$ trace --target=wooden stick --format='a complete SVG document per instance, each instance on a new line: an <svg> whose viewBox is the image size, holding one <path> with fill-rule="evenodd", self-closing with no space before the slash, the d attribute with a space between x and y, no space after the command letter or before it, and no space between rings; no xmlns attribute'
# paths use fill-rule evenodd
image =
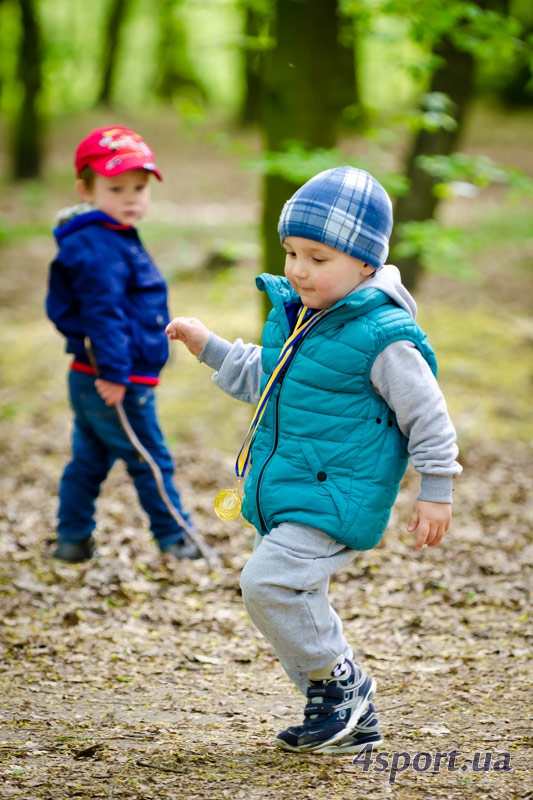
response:
<svg viewBox="0 0 533 800"><path fill-rule="evenodd" d="M184 528L187 534L196 545L207 562L210 569L215 569L221 566L221 559L217 551L210 547L199 533L195 531L175 507L169 497L165 487L163 477L159 466L152 456L140 441L132 427L123 406L122 402L117 402L113 406L117 414L122 428L128 439L138 454L148 465L154 478L159 495L173 518L180 526ZM84 344L87 355L98 376L98 366L89 337L84 337Z"/></svg>

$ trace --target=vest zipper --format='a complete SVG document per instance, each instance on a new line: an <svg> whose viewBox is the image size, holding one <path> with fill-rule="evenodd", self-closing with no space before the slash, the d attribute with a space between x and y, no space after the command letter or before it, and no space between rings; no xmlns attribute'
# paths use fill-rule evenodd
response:
<svg viewBox="0 0 533 800"><path fill-rule="evenodd" d="M280 398L284 380L297 354L296 352L287 368L283 373L278 380L278 391L276 397L275 426L274 438L270 454L265 460L258 476L256 487L256 505L261 528L266 533L268 533L266 523L261 511L259 496L261 481L266 468L276 451L279 437L279 408ZM310 334L333 312L328 312L321 317L309 332ZM297 350L306 337L305 336L297 343Z"/></svg>
<svg viewBox="0 0 533 800"><path fill-rule="evenodd" d="M279 402L285 374L286 372L278 379L278 389L276 397L275 422L275 427L274 438L269 456L264 462L258 477L256 488L256 502L261 528L266 534L268 531L265 520L261 512L261 508L259 498L260 486L263 475L266 468L276 451L279 437Z"/></svg>

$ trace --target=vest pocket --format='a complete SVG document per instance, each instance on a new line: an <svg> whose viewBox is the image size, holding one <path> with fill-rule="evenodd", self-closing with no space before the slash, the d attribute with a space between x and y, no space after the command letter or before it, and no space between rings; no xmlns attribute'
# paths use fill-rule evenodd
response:
<svg viewBox="0 0 533 800"><path fill-rule="evenodd" d="M339 488L336 481L336 471L334 465L325 463L320 456L312 442L299 440L299 444L306 461L310 469L310 477L313 487L320 496L321 505L317 515L334 514L339 517L339 524L341 528L348 509L348 498ZM332 508L328 509L322 504L329 499ZM346 476L344 482L351 481L350 477Z"/></svg>

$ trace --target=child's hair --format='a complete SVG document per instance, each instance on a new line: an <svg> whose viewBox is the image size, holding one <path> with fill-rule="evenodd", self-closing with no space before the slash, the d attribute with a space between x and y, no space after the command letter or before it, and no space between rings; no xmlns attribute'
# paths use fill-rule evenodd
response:
<svg viewBox="0 0 533 800"><path fill-rule="evenodd" d="M86 189L92 189L94 185L96 173L90 166L86 165L81 170L77 178L84 183Z"/></svg>
<svg viewBox="0 0 533 800"><path fill-rule="evenodd" d="M321 172L312 178L297 191L285 205L281 213L278 229L282 243L286 236L307 238L330 246L376 268L382 267L387 258L392 227L392 206L389 196L379 182L367 172L347 165Z"/></svg>

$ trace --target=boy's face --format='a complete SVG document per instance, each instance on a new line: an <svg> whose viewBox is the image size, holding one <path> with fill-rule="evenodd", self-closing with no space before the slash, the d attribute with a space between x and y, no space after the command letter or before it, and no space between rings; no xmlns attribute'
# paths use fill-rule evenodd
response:
<svg viewBox="0 0 533 800"><path fill-rule="evenodd" d="M144 217L148 207L150 198L149 173L143 169L136 169L111 177L106 177L95 173L93 186L89 187L81 180L77 180L77 190L83 201L91 203L98 209L107 214L121 224L126 225L133 225Z"/></svg>
<svg viewBox="0 0 533 800"><path fill-rule="evenodd" d="M362 261L324 244L305 238L289 236L284 239L283 246L286 252L285 274L295 292L300 296L303 304L311 308L320 310L330 308L347 295L375 271L373 267L367 265Z"/></svg>

